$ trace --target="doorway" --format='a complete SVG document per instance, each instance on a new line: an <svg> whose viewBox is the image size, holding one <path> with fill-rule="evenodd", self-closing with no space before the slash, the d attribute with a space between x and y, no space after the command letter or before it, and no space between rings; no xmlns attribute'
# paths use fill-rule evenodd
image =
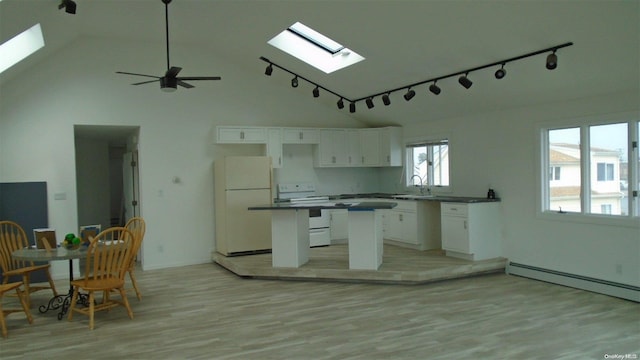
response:
<svg viewBox="0 0 640 360"><path fill-rule="evenodd" d="M78 218L79 226L100 224L103 229L114 226L123 226L130 217L141 216L139 195L138 150L137 142L140 128L136 126L112 126L74 125L74 131L76 162L76 183ZM142 263L142 256L137 257Z"/></svg>

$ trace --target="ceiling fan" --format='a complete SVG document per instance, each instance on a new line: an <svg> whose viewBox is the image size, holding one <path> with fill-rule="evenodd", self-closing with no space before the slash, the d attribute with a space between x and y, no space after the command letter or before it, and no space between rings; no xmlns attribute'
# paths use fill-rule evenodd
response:
<svg viewBox="0 0 640 360"><path fill-rule="evenodd" d="M203 76L181 77L176 76L183 69L180 67L170 66L169 51L169 37L168 14L168 5L173 0L161 0L165 5L165 18L166 46L167 70L163 76L158 76L135 73L118 71L115 73L122 74L155 78L154 80L144 81L131 84L134 85L140 85L159 81L161 90L168 92L171 92L177 90L177 86L179 85L185 88L193 88L194 86L184 81L207 80L221 80L221 77L217 76Z"/></svg>

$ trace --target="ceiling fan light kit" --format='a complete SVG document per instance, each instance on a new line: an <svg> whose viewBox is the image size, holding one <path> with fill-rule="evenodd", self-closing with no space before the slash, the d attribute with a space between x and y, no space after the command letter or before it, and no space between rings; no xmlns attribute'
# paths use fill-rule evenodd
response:
<svg viewBox="0 0 640 360"><path fill-rule="evenodd" d="M166 50L167 70L163 76L158 76L135 73L118 71L115 73L153 78L155 80L151 80L134 83L131 85L140 85L155 82L159 82L160 88L163 92L172 92L176 91L178 85L185 88L193 88L194 86L185 81L217 80L221 80L221 77L217 76L204 76L182 77L177 76L182 69L182 67L170 66L169 39L168 7L172 0L161 0L165 6L165 24L166 46ZM70 1L71 0L63 0L63 3ZM266 75L270 75L270 72L265 72Z"/></svg>
<svg viewBox="0 0 640 360"><path fill-rule="evenodd" d="M435 84L440 80L454 77L458 77L459 84L468 89L474 84L467 76L472 72L500 65L502 67L496 71L494 75L496 79L501 79L505 77L507 72L503 67L508 63L545 53L553 52L547 56L545 66L549 70L557 69L557 50L563 48L574 45L572 41L562 44L491 63L441 76L436 77L406 85L396 88L365 96L360 98L352 99L337 93L281 66L264 57L259 59L268 63L267 69L264 74L270 76L274 67L276 67L294 76L294 79L301 79L316 87L314 89L322 89L338 97L337 105L339 109L344 109L344 101L349 101L349 112L353 114L356 110L355 102L365 101L369 109L374 107L373 98L381 96L384 104L389 106L390 102L389 95L394 92L406 90L406 92L403 96L406 101L412 100L416 93L412 88L423 84L430 83L429 91L435 95L439 95L442 91L440 87Z"/></svg>

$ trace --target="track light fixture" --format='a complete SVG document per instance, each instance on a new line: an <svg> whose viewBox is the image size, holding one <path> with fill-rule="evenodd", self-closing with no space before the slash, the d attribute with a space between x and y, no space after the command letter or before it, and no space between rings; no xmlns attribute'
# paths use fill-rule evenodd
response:
<svg viewBox="0 0 640 360"><path fill-rule="evenodd" d="M556 69L557 67L557 55L555 54L556 50L554 49L553 53L548 55L546 59L546 68L550 70Z"/></svg>
<svg viewBox="0 0 640 360"><path fill-rule="evenodd" d="M468 89L472 86L473 82L467 78L468 73L466 73L466 74L459 77L458 81L461 85L467 89Z"/></svg>
<svg viewBox="0 0 640 360"><path fill-rule="evenodd" d="M76 9L77 5L74 1L70 0L62 0L58 7L58 9L62 9L64 8L66 13L71 14L76 14Z"/></svg>
<svg viewBox="0 0 640 360"><path fill-rule="evenodd" d="M436 95L439 95L441 92L441 88L436 85L436 81L434 81L434 83L429 86L429 91Z"/></svg>
<svg viewBox="0 0 640 360"><path fill-rule="evenodd" d="M504 64L502 64L501 68L496 71L495 74L494 73L496 79L501 79L505 77L506 75L506 71L504 68Z"/></svg>
<svg viewBox="0 0 640 360"><path fill-rule="evenodd" d="M403 97L407 101L411 100L415 95L415 91L410 88L409 87L407 93L405 93Z"/></svg>
<svg viewBox="0 0 640 360"><path fill-rule="evenodd" d="M373 98L371 97L370 97L365 100L367 101L365 101L368 108L369 109L373 108L375 106L373 102Z"/></svg>
<svg viewBox="0 0 640 360"><path fill-rule="evenodd" d="M291 82L291 86L295 88L299 86L299 79L306 81L315 87L312 93L314 97L319 97L319 88L338 97L337 106L339 110L345 108L345 101L349 101L349 111L354 114L356 110L356 103L360 101L365 101L369 109L374 107L373 97L374 98L380 95L385 106L390 105L390 93L407 90L403 96L406 101L412 100L416 93L412 88L424 84L431 83L429 91L438 96L441 92L441 88L437 85L437 81L455 77L459 77L458 82L468 90L474 83L468 77L472 72L494 67L499 65L501 67L493 74L497 79L501 79L505 77L507 72L505 68L506 64L512 62L537 55L553 52L546 57L546 68L553 71L557 66L557 57L556 53L559 49L573 45L572 41L566 43L543 49L510 58L441 76L436 77L380 92L356 99L351 99L335 92L291 71L276 64L264 57L260 57L260 60L267 62L268 65L265 71L265 75L271 75L274 66L294 76ZM70 0L63 0L63 5L69 2L74 3Z"/></svg>
<svg viewBox="0 0 640 360"><path fill-rule="evenodd" d="M382 100L384 105L386 106L390 105L390 94L388 93L383 95L382 96Z"/></svg>

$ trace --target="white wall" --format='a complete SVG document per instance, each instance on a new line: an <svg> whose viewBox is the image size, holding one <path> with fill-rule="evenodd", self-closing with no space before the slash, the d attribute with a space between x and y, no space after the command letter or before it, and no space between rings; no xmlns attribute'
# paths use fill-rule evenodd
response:
<svg viewBox="0 0 640 360"><path fill-rule="evenodd" d="M361 127L360 123L318 103L309 102L307 94L291 92L289 88L264 75L264 64L256 59L255 72L242 71L231 65L218 62L215 54L201 47L172 49L177 55L171 59L182 68L186 75L221 75L224 80L216 82L194 82L195 89L182 89L170 94L161 92L158 85L130 86L140 78L114 74L116 70L156 74L162 74L165 66L162 46L157 46L157 57L148 56L151 45L84 37L13 80L2 84L0 103L0 181L46 181L48 185L50 226L56 228L60 233L77 231L78 225L73 124L140 126L139 145L141 213L148 223L143 249L144 268L149 269L210 262L214 245L213 180L212 165L216 150L213 140L214 126L240 124L247 125ZM66 277L66 263L54 264L54 277ZM53 193L67 193L66 200L53 200ZM172 182L174 175L182 180L177 185Z"/></svg>
<svg viewBox="0 0 640 360"><path fill-rule="evenodd" d="M405 133L417 136L440 132L449 134L452 184L455 195L485 196L490 183L502 200L504 223L504 255L511 261L529 265L638 286L640 285L640 231L638 227L600 225L581 222L553 221L537 215L536 199L539 182L536 176L538 165L536 154L539 137L535 129L538 124L577 118L633 111L638 112L638 92L633 92L586 99L579 99L566 103L556 103L468 116L431 122L427 125L406 126ZM615 267L622 264L623 274L617 274Z"/></svg>

